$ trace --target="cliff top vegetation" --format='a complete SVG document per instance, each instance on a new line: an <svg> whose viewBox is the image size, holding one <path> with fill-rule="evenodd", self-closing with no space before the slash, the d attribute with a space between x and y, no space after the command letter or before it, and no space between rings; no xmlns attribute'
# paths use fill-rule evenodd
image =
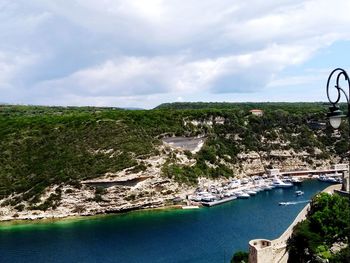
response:
<svg viewBox="0 0 350 263"><path fill-rule="evenodd" d="M324 121L327 108L321 103L238 103L234 104L218 103L183 103L183 104L164 105L152 110L125 110L117 108L21 106L1 105L0 111L0 199L13 194L12 204L19 203L23 200L34 203L38 201L45 188L52 185L71 184L79 187L80 181L101 176L109 172L113 173L128 168L137 167L142 159L159 154L159 147L162 143L161 138L165 136L206 136L206 142L197 154L186 153L196 161L194 166L185 166L176 162L176 157L170 154L162 170L163 175L181 183L196 184L198 176L218 177L223 176L234 176L234 172L228 164L235 164L239 161L237 155L244 152L257 151L269 152L278 149L293 149L297 151L306 151L312 156L319 158L326 158L331 154L345 155L347 147L346 140L332 137L333 130L328 126L314 130L308 125L312 120ZM248 111L253 108L262 108L265 112L262 117L253 116ZM339 130L342 134L347 132L345 126ZM215 123L215 117L220 117L221 123ZM113 151L113 155L104 154L109 150ZM277 140L286 144L272 144ZM174 105L181 109L174 110ZM316 148L322 152L314 152Z"/></svg>

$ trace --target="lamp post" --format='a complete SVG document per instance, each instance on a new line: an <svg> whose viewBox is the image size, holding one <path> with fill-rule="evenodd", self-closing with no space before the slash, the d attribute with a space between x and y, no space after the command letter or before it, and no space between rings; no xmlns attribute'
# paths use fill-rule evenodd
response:
<svg viewBox="0 0 350 263"><path fill-rule="evenodd" d="M345 70L340 68L335 68L331 73L328 78L327 85L327 95L329 102L333 105L329 107L329 111L328 115L331 126L335 129L339 128L340 125L343 118L348 118L349 131L348 144L350 140L350 102L349 98L350 94L350 80L348 75ZM337 105L341 97L341 93L345 96L347 103L348 108L346 116L343 113ZM337 93L335 100L332 100L330 94L330 83L333 76L337 78L334 87ZM348 86L349 95L348 96L344 89L340 87L340 82L342 77L343 77ZM345 178L343 175L342 191L346 191L347 186L349 178ZM348 154L349 167L348 176L350 175L350 157Z"/></svg>

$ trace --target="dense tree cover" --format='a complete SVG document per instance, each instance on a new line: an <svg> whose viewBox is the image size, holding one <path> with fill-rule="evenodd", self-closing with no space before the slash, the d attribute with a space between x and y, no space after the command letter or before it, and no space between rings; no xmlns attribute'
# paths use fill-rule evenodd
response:
<svg viewBox="0 0 350 263"><path fill-rule="evenodd" d="M158 109L169 109L173 110L196 109L226 109L246 111L253 109L261 109L265 111L271 111L282 110L291 113L303 114L314 113L318 113L322 111L329 106L328 103L320 102L300 102L296 103L280 102L177 102L173 103L165 103L160 105L155 108ZM346 104L341 104L342 108L346 109L345 108Z"/></svg>
<svg viewBox="0 0 350 263"><path fill-rule="evenodd" d="M165 164L162 168L163 177L164 176L171 178L180 183L190 184L195 185L198 181L198 177L209 177L213 178L226 177L233 177L233 171L229 168L223 164L219 164L215 167L209 167L204 161L210 161L210 159L200 159L203 158L200 154L197 158L196 164L192 166L186 166L177 164L171 160Z"/></svg>
<svg viewBox="0 0 350 263"><path fill-rule="evenodd" d="M62 115L82 113L91 113L104 111L117 110L124 110L120 108L110 107L94 107L90 106L82 107L77 107L69 106L65 107L61 106L49 106L51 107L43 106L39 106L17 105L0 105L0 115L5 116L27 116L50 115Z"/></svg>
<svg viewBox="0 0 350 263"><path fill-rule="evenodd" d="M343 259L348 259L349 253L350 221L350 216L349 199L335 194L331 195L326 193L322 193L315 196L311 203L310 211L308 212L307 219L299 223L294 227L292 236L287 243L287 248L289 252L289 262L315 262L316 258L318 257L329 260L329 262L349 262ZM331 248L335 243L342 244L346 244L347 246L337 253L332 253Z"/></svg>
<svg viewBox="0 0 350 263"><path fill-rule="evenodd" d="M11 194L24 193L11 200L11 204L16 205L22 200L37 201L44 189L50 185L68 183L78 186L81 180L97 177L109 172L116 172L126 168L135 172L145 170L145 165L137 161L159 153L157 148L161 143L161 138L165 136L206 136L206 143L198 154L185 153L196 160L195 165L190 167L179 165L170 153L168 162L163 167L163 175L174 179L182 183L195 184L199 176L217 177L234 175L233 171L224 162L234 164L238 162L237 153L252 151L270 151L276 149L284 149L307 150L313 156L315 146L323 151L318 158L327 158L330 153L345 154L348 141L330 136L334 130L328 127L321 130L311 130L307 123L311 120L325 120L326 107L319 103L286 103L246 104L238 103L231 107L214 104L206 108L199 103L200 109L190 109L176 110L162 106L154 110L125 110L113 108L77 107L0 106L0 198ZM262 118L249 114L249 110L259 107L266 112ZM288 141L289 144L283 145L269 143L275 140ZM53 206L59 197L59 192L50 199ZM345 124L340 130L342 139L347 132ZM224 119L224 124L215 123L216 116ZM196 120L200 124L194 125L191 120ZM205 124L208 120L212 121L213 125ZM196 104L191 105L196 108Z"/></svg>

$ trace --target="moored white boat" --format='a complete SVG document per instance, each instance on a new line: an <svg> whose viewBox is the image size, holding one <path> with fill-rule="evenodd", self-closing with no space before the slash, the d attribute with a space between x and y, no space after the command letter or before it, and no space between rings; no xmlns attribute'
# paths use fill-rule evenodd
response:
<svg viewBox="0 0 350 263"><path fill-rule="evenodd" d="M252 189L252 190L256 192L260 192L266 190L261 186L257 186Z"/></svg>
<svg viewBox="0 0 350 263"><path fill-rule="evenodd" d="M215 195L209 193L204 195L203 195L201 200L205 202L209 202L213 201L217 199Z"/></svg>
<svg viewBox="0 0 350 263"><path fill-rule="evenodd" d="M224 194L224 197L230 197L231 195L231 193L229 192L224 192L223 196Z"/></svg>
<svg viewBox="0 0 350 263"><path fill-rule="evenodd" d="M238 198L236 196L232 196L230 197L224 198L208 202L202 202L202 205L210 207L213 206L222 204L236 199Z"/></svg>
<svg viewBox="0 0 350 263"><path fill-rule="evenodd" d="M336 178L331 176L324 175L320 175L318 179L318 180L322 182L335 183L339 183L339 179Z"/></svg>
<svg viewBox="0 0 350 263"><path fill-rule="evenodd" d="M251 189L250 189L243 191L250 195L256 195L257 193L257 192Z"/></svg>
<svg viewBox="0 0 350 263"><path fill-rule="evenodd" d="M288 188L293 186L293 184L289 182L284 182L281 180L277 178L276 177L273 181L272 185L278 188Z"/></svg>
<svg viewBox="0 0 350 263"><path fill-rule="evenodd" d="M302 183L302 182L299 178L295 178L295 177L291 179L290 182L297 185Z"/></svg>
<svg viewBox="0 0 350 263"><path fill-rule="evenodd" d="M250 197L250 195L246 193L239 191L241 192L236 192L236 194L237 198L244 199L246 199Z"/></svg>
<svg viewBox="0 0 350 263"><path fill-rule="evenodd" d="M336 178L337 183L342 183L343 182L342 178L338 177L339 178Z"/></svg>
<svg viewBox="0 0 350 263"><path fill-rule="evenodd" d="M198 195L191 195L193 196L189 196L189 198L190 200L198 202L202 200L202 196Z"/></svg>
<svg viewBox="0 0 350 263"><path fill-rule="evenodd" d="M241 182L238 178L237 180L232 180L230 184L229 185L230 188L236 188L241 186Z"/></svg>
<svg viewBox="0 0 350 263"><path fill-rule="evenodd" d="M283 176L282 179L283 182L291 182L292 178L291 176Z"/></svg>
<svg viewBox="0 0 350 263"><path fill-rule="evenodd" d="M245 184L249 183L249 180L247 178L243 178L241 181L241 184Z"/></svg>
<svg viewBox="0 0 350 263"><path fill-rule="evenodd" d="M272 185L266 185L265 190L269 190L268 191L273 189L276 187Z"/></svg>

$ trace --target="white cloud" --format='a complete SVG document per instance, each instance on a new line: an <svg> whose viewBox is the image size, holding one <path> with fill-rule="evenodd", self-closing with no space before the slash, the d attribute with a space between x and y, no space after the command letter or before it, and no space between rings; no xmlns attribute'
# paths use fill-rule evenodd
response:
<svg viewBox="0 0 350 263"><path fill-rule="evenodd" d="M37 90L56 94L69 93L82 96L124 96L166 93L170 92L182 94L211 91L217 93L237 91L242 92L264 87L271 78L275 71L278 71L289 65L295 64L306 59L311 51L301 46L280 46L275 44L262 50L247 54L206 59L193 60L190 56L185 56L139 57L121 57L106 61L99 65L77 71L64 78L42 82L37 86Z"/></svg>
<svg viewBox="0 0 350 263"><path fill-rule="evenodd" d="M324 74L320 75L304 75L287 77L275 79L271 81L268 85L270 87L277 87L290 86L305 85L314 83L317 81L321 81L326 79L327 78L327 74Z"/></svg>
<svg viewBox="0 0 350 263"><path fill-rule="evenodd" d="M2 52L0 49L0 90L6 88L10 87L12 83L18 83L18 79L21 75L23 70L32 65L36 63L37 57L34 55L26 52L20 53L16 52L10 53L12 52Z"/></svg>
<svg viewBox="0 0 350 263"><path fill-rule="evenodd" d="M92 101L97 104L109 103L119 97L126 103L137 101L148 95L167 94L173 98L191 96L200 92L213 93L257 92L267 87L274 87L305 82L305 77L301 76L285 78L279 77L279 73L291 66L295 67L309 60L320 50L342 40L350 40L350 17L346 14L350 7L350 2L345 0L332 1L322 0L298 1L287 0L281 1L272 1L190 0L186 1L138 0L73 0L69 2L55 2L42 0L18 1L0 0L0 35L3 40L0 44L0 86L15 89L16 100L24 100L30 103L52 102L65 100L69 104L81 101Z"/></svg>

